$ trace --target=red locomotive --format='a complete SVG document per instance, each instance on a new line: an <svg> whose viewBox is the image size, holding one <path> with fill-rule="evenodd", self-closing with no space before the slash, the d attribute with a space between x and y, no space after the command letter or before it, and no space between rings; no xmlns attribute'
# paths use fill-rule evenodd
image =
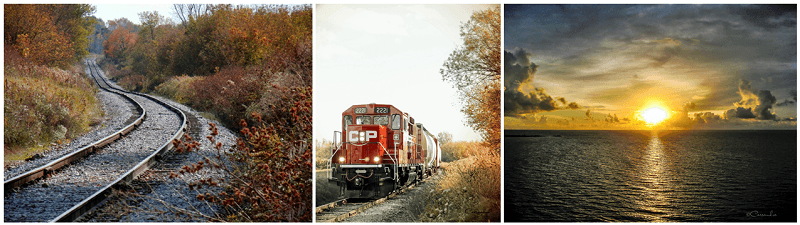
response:
<svg viewBox="0 0 800 225"><path fill-rule="evenodd" d="M334 140L330 163L329 177L331 182L336 182L340 189L340 198L367 198L374 199L381 198L398 189L415 181L434 174L439 169L441 154L437 139L420 123L415 123L414 118L391 105L370 103L371 104L353 105L342 113L342 132L334 131Z"/></svg>

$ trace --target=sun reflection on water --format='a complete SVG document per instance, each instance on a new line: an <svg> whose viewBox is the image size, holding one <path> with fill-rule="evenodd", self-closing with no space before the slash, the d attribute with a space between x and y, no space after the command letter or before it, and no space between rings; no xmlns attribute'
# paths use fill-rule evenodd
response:
<svg viewBox="0 0 800 225"><path fill-rule="evenodd" d="M640 177L642 197L637 202L640 216L648 220L655 221L667 221L667 218L675 214L672 209L669 196L670 192L669 183L670 179L670 174L668 168L668 158L666 157L665 150L658 135L657 131L653 131L652 135L643 155L643 160Z"/></svg>

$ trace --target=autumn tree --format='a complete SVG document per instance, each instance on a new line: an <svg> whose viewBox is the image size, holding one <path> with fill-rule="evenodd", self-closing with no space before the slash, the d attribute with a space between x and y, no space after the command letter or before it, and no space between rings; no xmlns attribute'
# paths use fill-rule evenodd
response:
<svg viewBox="0 0 800 225"><path fill-rule="evenodd" d="M459 96L462 106L461 112L465 115L467 124L480 134L487 145L499 152L501 136L500 112L501 50L501 23L499 6L491 9L475 12L468 22L462 24L460 35L464 41L463 45L454 50L445 62L440 72L444 81L452 83L454 87L458 89Z"/></svg>
<svg viewBox="0 0 800 225"><path fill-rule="evenodd" d="M118 63L123 61L128 54L130 50L136 44L137 35L127 28L123 26L118 26L120 27L115 27L103 45L104 47L104 52L106 57ZM111 20L110 24L115 24L115 22Z"/></svg>
<svg viewBox="0 0 800 225"><path fill-rule="evenodd" d="M119 28L123 28L127 29L132 32L137 32L139 28L138 27L138 26L128 19L123 17L115 20L109 20L107 26L110 31L112 31Z"/></svg>
<svg viewBox="0 0 800 225"><path fill-rule="evenodd" d="M73 57L72 61L75 62L88 54L89 39L87 37L92 33L93 33L95 21L91 16L96 11L96 7L88 4L56 4L51 6L53 7L53 20L57 28L61 33L65 34L72 44Z"/></svg>
<svg viewBox="0 0 800 225"><path fill-rule="evenodd" d="M96 9L92 6L83 4L77 5L31 4L5 4L4 9L4 42L10 45L24 57L38 64L52 66L65 67L77 61L88 53L87 48L89 43L87 36L92 32L94 20L89 17Z"/></svg>
<svg viewBox="0 0 800 225"><path fill-rule="evenodd" d="M155 11L148 11L139 13L140 23L136 44L132 48L128 57L128 62L131 66L131 70L136 74L146 78L142 86L145 91L154 90L157 85L165 81L172 73L169 66L173 52L172 51L181 40L182 33L181 29L176 28L175 24L168 18Z"/></svg>

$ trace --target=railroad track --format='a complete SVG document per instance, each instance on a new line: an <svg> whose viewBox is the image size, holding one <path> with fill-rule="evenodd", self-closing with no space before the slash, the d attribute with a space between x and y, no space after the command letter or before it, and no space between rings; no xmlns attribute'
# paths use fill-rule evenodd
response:
<svg viewBox="0 0 800 225"><path fill-rule="evenodd" d="M104 200L115 187L129 182L152 166L160 155L172 149L172 140L181 139L187 127L187 117L181 110L148 95L130 92L117 87L108 82L94 60L86 60L90 75L101 89L121 96L131 102L139 113L138 117L131 117L125 127L114 133L39 167L4 181L4 222L36 221L65 222L74 220Z"/></svg>
<svg viewBox="0 0 800 225"><path fill-rule="evenodd" d="M421 181L413 183L412 184L392 193L386 197L380 199L364 202L350 202L346 199L340 200L320 206L315 208L315 222L339 222L356 215L370 208L380 204L401 194L402 194L411 189L421 182L427 181L431 177L427 177Z"/></svg>

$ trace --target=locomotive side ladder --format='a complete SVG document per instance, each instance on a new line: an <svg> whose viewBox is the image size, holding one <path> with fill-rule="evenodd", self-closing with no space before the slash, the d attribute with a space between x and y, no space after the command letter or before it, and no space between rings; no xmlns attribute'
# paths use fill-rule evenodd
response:
<svg viewBox="0 0 800 225"><path fill-rule="evenodd" d="M334 131L334 135L332 141L332 146L335 150L331 155L327 164L328 166L328 178L329 180L333 180L332 173L332 163L336 154L342 146L341 140L337 142L337 139L341 137L341 132L337 131Z"/></svg>

